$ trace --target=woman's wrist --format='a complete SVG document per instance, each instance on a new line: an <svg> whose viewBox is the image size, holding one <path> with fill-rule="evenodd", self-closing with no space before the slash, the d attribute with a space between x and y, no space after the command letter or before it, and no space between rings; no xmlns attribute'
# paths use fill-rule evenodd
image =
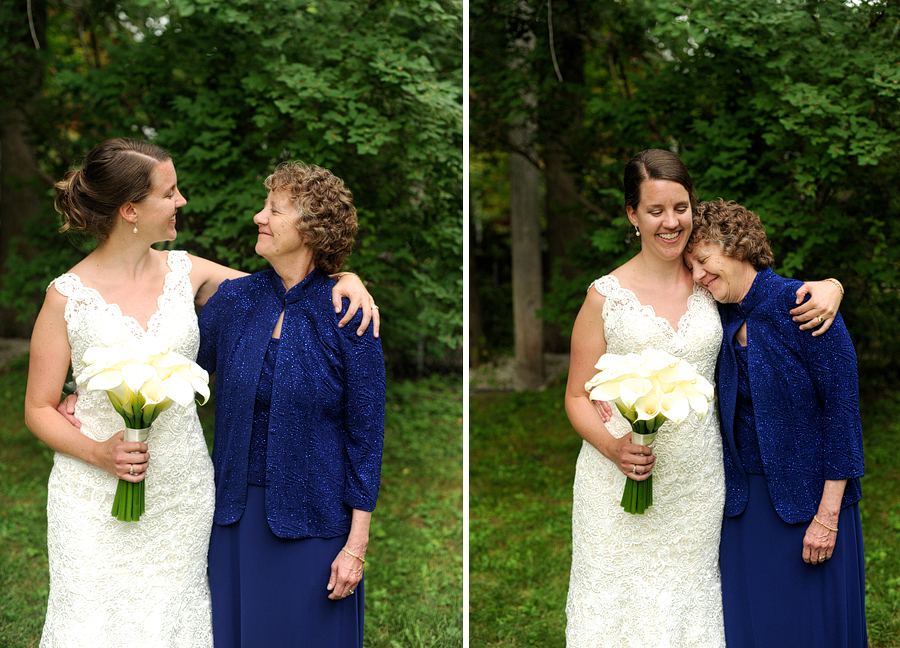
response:
<svg viewBox="0 0 900 648"><path fill-rule="evenodd" d="M844 288L841 283L840 281L835 278L828 278L823 281L825 281L832 282L839 290L841 294L841 298L843 299L844 295Z"/></svg>
<svg viewBox="0 0 900 648"><path fill-rule="evenodd" d="M831 524L822 521L818 516L819 515L814 515L813 521L819 525L829 531L836 533L838 532L837 523L836 521Z"/></svg>

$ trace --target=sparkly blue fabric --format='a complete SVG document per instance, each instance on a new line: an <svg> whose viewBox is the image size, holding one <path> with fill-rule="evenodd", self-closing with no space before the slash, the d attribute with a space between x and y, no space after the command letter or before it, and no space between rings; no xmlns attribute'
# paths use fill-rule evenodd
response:
<svg viewBox="0 0 900 648"><path fill-rule="evenodd" d="M379 490L384 428L385 372L380 342L369 329L363 336L355 335L362 313L341 329L337 325L341 316L334 313L331 294L334 281L317 269L287 293L274 269L231 281L224 282L200 313L201 345L197 361L216 377L216 423L213 454L216 483L215 524L226 525L239 520L246 504L249 455L255 396L270 338L282 310L285 314L275 367L266 452L266 515L272 532L281 538L332 537L350 532L352 509L374 510Z"/></svg>
<svg viewBox="0 0 900 648"><path fill-rule="evenodd" d="M757 435L748 368L748 350L746 346L741 346L735 339L734 344L738 370L738 392L736 404L735 423L735 439L743 469L748 474L762 475L764 472Z"/></svg>
<svg viewBox="0 0 900 648"><path fill-rule="evenodd" d="M848 479L841 507L860 501L861 493L859 477L864 473L856 354L840 313L823 336L814 337L791 320L789 312L795 305L795 292L802 282L779 277L770 268L759 272L751 288L741 304L720 305L724 332L717 368L717 385L725 453L726 497L725 514L730 517L740 514L748 502L748 485L735 442L735 419L738 384L737 362L732 341L741 324L747 321L748 367L758 441L769 493L777 513L787 523L810 521L818 508L825 480Z"/></svg>
<svg viewBox="0 0 900 648"><path fill-rule="evenodd" d="M265 486L266 464L268 440L269 417L279 339L270 337L255 397L250 444L248 468L248 484L261 486Z"/></svg>

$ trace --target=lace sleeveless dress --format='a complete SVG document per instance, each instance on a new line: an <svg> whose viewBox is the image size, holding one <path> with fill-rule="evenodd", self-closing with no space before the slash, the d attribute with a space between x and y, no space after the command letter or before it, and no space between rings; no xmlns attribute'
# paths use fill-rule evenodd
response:
<svg viewBox="0 0 900 648"><path fill-rule="evenodd" d="M653 481L653 506L642 515L629 515L619 505L627 477L591 445L585 441L577 461L574 489L573 522L573 557L567 605L567 648L625 647L646 648L725 647L718 556L725 493L721 438L713 402L702 422L693 413L680 425L664 424L654 446L657 459ZM603 313L608 352L622 354L654 347L686 359L712 383L723 330L716 305L707 291L696 286L676 332L665 318L657 317L651 306L640 305L634 293L620 286L617 278L608 274L595 282L593 287L606 297ZM630 433L630 425L616 410L606 428L617 438Z"/></svg>
<svg viewBox="0 0 900 648"><path fill-rule="evenodd" d="M57 452L48 485L48 546L50 570L50 593L41 647L203 648L212 646L210 598L207 577L207 552L214 508L213 471L195 405L183 410L175 405L154 421L148 441L151 456L146 479L146 511L138 522L120 522L110 515L118 479L100 469ZM68 273L53 281L57 290L69 299L64 311L75 376L83 369L82 356L90 346L130 345L146 335L153 335L190 359L195 359L200 339L189 274L192 265L184 252L168 252L169 271L157 309L145 332L137 321L122 314L117 304L107 304L96 290L83 286L80 277ZM103 441L124 427L122 419L113 409L105 392L88 392L79 387L76 410L84 435Z"/></svg>

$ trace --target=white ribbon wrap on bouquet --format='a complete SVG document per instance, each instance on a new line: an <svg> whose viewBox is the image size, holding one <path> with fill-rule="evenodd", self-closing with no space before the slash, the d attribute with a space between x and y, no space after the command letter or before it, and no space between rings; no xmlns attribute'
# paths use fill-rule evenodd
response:
<svg viewBox="0 0 900 648"><path fill-rule="evenodd" d="M141 442L146 443L149 435L150 428L137 429L125 427L124 440L126 442Z"/></svg>
<svg viewBox="0 0 900 648"><path fill-rule="evenodd" d="M656 432L649 434L640 434L633 431L632 434L632 443L649 447L651 447L655 441L657 436Z"/></svg>

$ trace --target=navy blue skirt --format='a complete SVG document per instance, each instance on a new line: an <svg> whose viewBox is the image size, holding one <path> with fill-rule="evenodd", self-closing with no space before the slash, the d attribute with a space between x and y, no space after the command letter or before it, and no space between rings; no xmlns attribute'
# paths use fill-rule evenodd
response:
<svg viewBox="0 0 900 648"><path fill-rule="evenodd" d="M281 539L272 533L265 516L265 488L249 485L247 505L240 521L227 526L213 525L209 551L209 574L212 603L214 641L216 648L269 648L276 647L329 648L363 648L364 589L362 580L353 594L335 602L327 598L330 592L326 589L330 576L331 564L346 542L347 535L334 538Z"/></svg>
<svg viewBox="0 0 900 648"><path fill-rule="evenodd" d="M836 544L832 558L819 565L806 564L802 559L803 541L809 523L787 524L779 517L771 503L764 475L749 475L749 501L745 511L737 517L724 519L721 538L720 555L726 642L728 648L769 648L776 646L831 648L865 648L867 644L865 613L864 550L858 504L844 508L839 516Z"/></svg>

